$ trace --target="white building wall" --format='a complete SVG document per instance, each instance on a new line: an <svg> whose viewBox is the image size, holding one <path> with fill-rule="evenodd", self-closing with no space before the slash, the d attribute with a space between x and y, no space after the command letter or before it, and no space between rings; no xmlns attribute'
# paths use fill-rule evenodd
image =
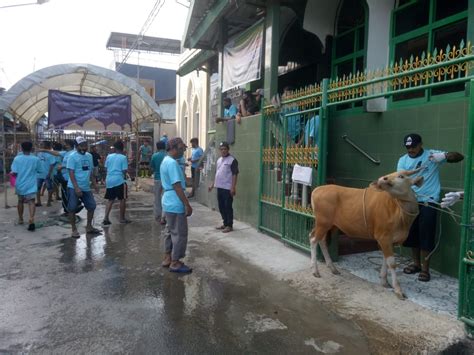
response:
<svg viewBox="0 0 474 355"><path fill-rule="evenodd" d="M207 146L208 140L208 108L209 104L208 91L208 75L205 71L201 70L198 72L194 71L183 77L177 76L176 118L177 135L186 138L186 144L190 145L189 140L194 137L199 138L199 144L204 150ZM191 51L187 50L182 55L183 58L189 58Z"/></svg>

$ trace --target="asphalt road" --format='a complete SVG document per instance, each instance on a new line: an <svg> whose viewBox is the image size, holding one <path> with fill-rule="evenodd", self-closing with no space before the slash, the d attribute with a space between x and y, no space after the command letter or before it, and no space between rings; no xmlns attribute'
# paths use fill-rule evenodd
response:
<svg viewBox="0 0 474 355"><path fill-rule="evenodd" d="M50 208L43 207L38 210L39 220L47 221L33 233L26 231L24 226L15 226L16 210L12 208L1 212L5 217L0 220L0 352L113 353L227 353L327 353L364 354L370 352L367 340L361 330L354 323L341 319L310 298L301 295L286 284L224 252L220 248L195 238L189 241L187 262L195 268L191 275L179 276L160 266L162 230L160 225L152 221L151 195L145 193L132 195L129 205L129 215L135 222L129 225L112 224L102 235L91 237L83 235L77 240L71 239L68 225L59 218L59 203ZM205 225L207 219L194 215L190 225ZM96 220L100 221L103 208L100 204ZM112 217L116 222L118 210L113 210Z"/></svg>

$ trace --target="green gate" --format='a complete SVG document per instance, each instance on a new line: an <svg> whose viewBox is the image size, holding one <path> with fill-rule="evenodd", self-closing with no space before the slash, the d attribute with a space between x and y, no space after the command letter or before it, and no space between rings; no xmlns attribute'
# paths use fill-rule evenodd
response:
<svg viewBox="0 0 474 355"><path fill-rule="evenodd" d="M326 162L328 119L329 108L383 97L388 98L399 97L412 92L461 84L468 84L469 106L469 117L468 148L466 153L465 196L463 208L459 274L459 303L458 316L465 323L470 334L474 335L474 213L473 203L474 187L472 183L474 165L474 75L472 69L474 65L474 49L469 42L466 47L462 41L458 48L448 46L445 51L441 50L397 62L382 70L368 71L330 80L324 79L322 83L295 91L289 96L284 98L281 105L265 106L262 115L261 158L259 216L259 229L303 250L309 250L309 240L308 235L313 226L313 219L310 202L310 193L313 188L326 182ZM297 164L312 171L311 187L293 182L293 175ZM319 115L319 129L310 123L315 115ZM319 139L308 139L311 133Z"/></svg>

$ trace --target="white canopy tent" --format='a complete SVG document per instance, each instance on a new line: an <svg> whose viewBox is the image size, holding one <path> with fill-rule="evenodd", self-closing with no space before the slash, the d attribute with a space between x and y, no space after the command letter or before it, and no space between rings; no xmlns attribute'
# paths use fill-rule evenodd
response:
<svg viewBox="0 0 474 355"><path fill-rule="evenodd" d="M35 123L48 111L48 90L54 89L78 95L95 96L131 95L132 109L132 123L137 123L146 120L158 122L161 118L161 113L157 104L136 81L118 72L90 64L61 64L39 70L27 76L19 81L0 97L0 112L10 112L16 120L24 123L30 130L34 129Z"/></svg>

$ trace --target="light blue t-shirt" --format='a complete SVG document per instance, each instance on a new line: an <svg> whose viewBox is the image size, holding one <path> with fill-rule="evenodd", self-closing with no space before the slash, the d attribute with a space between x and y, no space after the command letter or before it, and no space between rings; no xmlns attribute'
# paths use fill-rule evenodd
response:
<svg viewBox="0 0 474 355"><path fill-rule="evenodd" d="M320 120L319 115L315 115L317 116L314 116L306 123L305 128L304 142L307 147L309 144L309 139L312 138L316 145L319 146L319 133L318 135L320 124Z"/></svg>
<svg viewBox="0 0 474 355"><path fill-rule="evenodd" d="M145 162L149 162L152 151L151 147L149 146L142 145L140 148L141 157L141 161Z"/></svg>
<svg viewBox="0 0 474 355"><path fill-rule="evenodd" d="M22 196L30 194L37 194L37 173L42 170L40 159L36 156L30 154L28 155L22 154L15 157L12 164L11 171L16 174L16 178L15 187L17 195Z"/></svg>
<svg viewBox="0 0 474 355"><path fill-rule="evenodd" d="M228 109L224 108L224 117L232 118L232 116L236 116L238 112L237 107L234 105L232 103Z"/></svg>
<svg viewBox="0 0 474 355"><path fill-rule="evenodd" d="M37 156L40 160L41 166L40 172L35 176L40 179L45 179L47 176L51 165L55 165L56 164L56 160L54 155L44 152L39 152L38 151Z"/></svg>
<svg viewBox="0 0 474 355"><path fill-rule="evenodd" d="M154 173L154 179L157 180L161 180L160 171L160 167L161 165L163 160L166 156L167 155L165 151L161 150L153 154L150 165L152 170Z"/></svg>
<svg viewBox="0 0 474 355"><path fill-rule="evenodd" d="M183 202L180 200L173 187L173 184L180 182L184 192L185 188L185 179L183 171L176 160L169 156L166 156L163 160L160 169L160 173L161 177L162 185L164 192L162 198L162 205L165 212L181 214L185 212L185 208Z"/></svg>
<svg viewBox="0 0 474 355"><path fill-rule="evenodd" d="M181 158L176 159L177 162L181 169L182 169L183 173L184 174L186 167L186 160L183 155Z"/></svg>
<svg viewBox="0 0 474 355"><path fill-rule="evenodd" d="M62 171L63 178L67 181L69 180L69 173L67 167L67 163L69 156L75 152L75 150L69 150L71 151L66 151L63 157L62 163L62 167L61 171Z"/></svg>
<svg viewBox="0 0 474 355"><path fill-rule="evenodd" d="M67 161L67 169L74 171L76 181L81 191L90 191L90 176L92 172L93 168L93 162L92 155L87 152L84 155L76 151L70 155ZM68 188L75 188L70 179L68 181Z"/></svg>
<svg viewBox="0 0 474 355"><path fill-rule="evenodd" d="M114 188L112 187L123 185L125 181L124 178L124 173L128 168L128 163L126 155L116 153L112 153L107 156L105 164L105 168L107 169L106 182L106 188Z"/></svg>
<svg viewBox="0 0 474 355"><path fill-rule="evenodd" d="M414 170L421 167L425 167L421 171L411 176L412 178L418 176L423 176L424 180L422 186L420 187L413 185L412 188L417 196L417 200L420 202L432 202L434 201L439 202L440 196L440 192L439 163L436 163L429 160L429 156L433 153L438 153L443 151L424 149L423 154L416 158L412 158L405 154L398 160L397 171L406 170Z"/></svg>
<svg viewBox="0 0 474 355"><path fill-rule="evenodd" d="M288 135L293 141L297 142L299 135L300 137L301 127L301 122L300 115L296 115L288 116L287 119L285 116L286 114L295 113L299 111L298 107L296 106L291 106L293 107L289 107L283 108L281 113L280 114L280 118L282 125L284 122L285 117L287 121L287 131Z"/></svg>
<svg viewBox="0 0 474 355"><path fill-rule="evenodd" d="M202 157L203 153L203 151L201 147L196 147L198 148L192 148L191 160L194 161L194 160L198 160ZM198 161L191 163L191 167L193 168L197 168L198 166Z"/></svg>
<svg viewBox="0 0 474 355"><path fill-rule="evenodd" d="M53 176L57 174L58 172L58 168L61 163L62 165L63 158L66 152L64 151L59 151L59 156L54 156L55 162L54 168L53 171Z"/></svg>

